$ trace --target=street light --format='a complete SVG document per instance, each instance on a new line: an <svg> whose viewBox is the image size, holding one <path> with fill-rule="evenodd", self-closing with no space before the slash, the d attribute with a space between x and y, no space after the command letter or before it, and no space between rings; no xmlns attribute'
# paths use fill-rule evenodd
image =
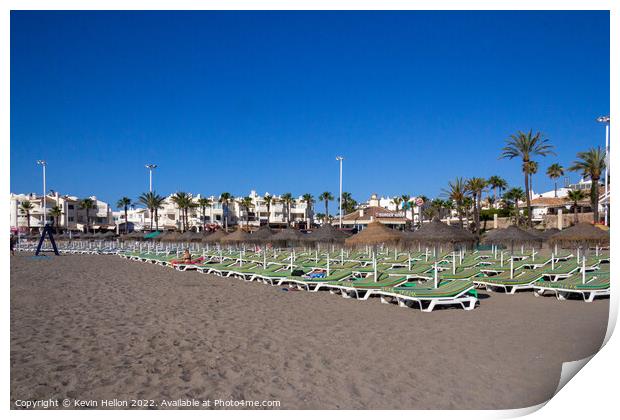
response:
<svg viewBox="0 0 620 420"><path fill-rule="evenodd" d="M151 192L153 191L152 184L152 173L155 168L157 168L157 165L155 164L146 164L145 166L148 170L149 168L149 192Z"/></svg>
<svg viewBox="0 0 620 420"><path fill-rule="evenodd" d="M605 124L606 127L605 156L606 163L605 168L605 176L604 180L605 192L605 197L607 201L607 204L605 204L605 217L604 222L606 227L608 224L608 212L609 206L608 183L608 174L610 161L609 154L610 149L609 144L610 116L601 116L597 118L597 122Z"/></svg>
<svg viewBox="0 0 620 420"><path fill-rule="evenodd" d="M339 185L339 227L342 228L342 170L343 166L342 166L344 158L341 156L337 156L336 159L339 163L340 168Z"/></svg>
<svg viewBox="0 0 620 420"><path fill-rule="evenodd" d="M42 199L43 203L43 226L47 225L46 224L46 171L46 166L47 164L45 160L37 160L37 164L42 166L43 174L43 195Z"/></svg>

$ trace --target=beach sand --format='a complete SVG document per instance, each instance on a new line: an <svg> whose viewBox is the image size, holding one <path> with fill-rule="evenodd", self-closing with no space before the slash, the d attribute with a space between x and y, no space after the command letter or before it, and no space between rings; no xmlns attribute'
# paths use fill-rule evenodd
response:
<svg viewBox="0 0 620 420"><path fill-rule="evenodd" d="M11 408L17 399L121 399L174 400L180 398L239 400L279 400L282 409L496 409L528 407L551 398L558 383L562 362L585 358L598 350L606 332L609 300L560 302L552 297L535 298L531 291L512 295L482 292L480 306L472 311L450 309L427 313L380 303L378 299L361 302L325 293L283 292L281 288L190 272L179 272L160 266L129 261L113 256L67 256L38 259L22 254L11 258Z"/></svg>

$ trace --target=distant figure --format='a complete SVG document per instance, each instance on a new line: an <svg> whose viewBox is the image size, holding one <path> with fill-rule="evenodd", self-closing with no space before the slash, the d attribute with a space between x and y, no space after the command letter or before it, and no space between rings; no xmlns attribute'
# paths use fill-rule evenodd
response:
<svg viewBox="0 0 620 420"><path fill-rule="evenodd" d="M191 260L191 255L189 251L190 250L186 248L184 251L183 256L183 262L186 263L191 263L192 259Z"/></svg>
<svg viewBox="0 0 620 420"><path fill-rule="evenodd" d="M14 248L17 241L17 239L15 235L11 234L10 237L10 247L11 255L13 256L15 255Z"/></svg>

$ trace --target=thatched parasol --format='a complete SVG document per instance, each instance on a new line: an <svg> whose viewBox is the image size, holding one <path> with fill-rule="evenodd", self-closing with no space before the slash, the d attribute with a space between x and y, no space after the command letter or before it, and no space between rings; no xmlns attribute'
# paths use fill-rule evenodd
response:
<svg viewBox="0 0 620 420"><path fill-rule="evenodd" d="M513 225L503 229L495 229L490 231L485 234L482 240L482 244L510 246L512 252L514 245L541 245L542 239L538 236L528 232Z"/></svg>
<svg viewBox="0 0 620 420"><path fill-rule="evenodd" d="M266 243L271 242L275 232L267 225L264 225L250 235L250 242L257 243Z"/></svg>
<svg viewBox="0 0 620 420"><path fill-rule="evenodd" d="M189 242L192 240L193 236L193 232L189 230L184 232L179 237L181 241L185 242Z"/></svg>
<svg viewBox="0 0 620 420"><path fill-rule="evenodd" d="M214 232L210 234L205 237L203 237L203 242L210 243L217 243L219 242L228 235L224 230L220 229L219 229Z"/></svg>
<svg viewBox="0 0 620 420"><path fill-rule="evenodd" d="M569 228L561 231L551 236L549 241L553 243L558 243L563 246L571 246L588 244L589 245L605 245L609 243L609 231L605 231L594 226L588 223L579 223Z"/></svg>
<svg viewBox="0 0 620 420"><path fill-rule="evenodd" d="M222 238L220 241L223 244L233 244L246 243L250 241L250 235L241 228L238 228L236 231Z"/></svg>
<svg viewBox="0 0 620 420"><path fill-rule="evenodd" d="M424 224L417 230L413 232L408 232L403 235L405 242L427 244L431 245L444 244L465 244L472 245L476 240L474 235L461 227L448 225L442 222L438 218L434 218L431 222Z"/></svg>
<svg viewBox="0 0 620 420"><path fill-rule="evenodd" d="M392 229L379 222L374 221L368 224L368 226L360 232L346 239L344 243L348 246L370 245L381 244L395 245L402 240L403 236L400 232Z"/></svg>
<svg viewBox="0 0 620 420"><path fill-rule="evenodd" d="M306 240L313 243L344 243L345 239L352 235L350 235L337 229L330 224L323 224L320 228L315 230L308 234Z"/></svg>
<svg viewBox="0 0 620 420"><path fill-rule="evenodd" d="M281 247L290 247L299 245L303 239L304 235L297 230L289 228L281 230L272 236L271 241L274 244Z"/></svg>
<svg viewBox="0 0 620 420"><path fill-rule="evenodd" d="M182 240L181 238L181 234L175 231L171 231L173 232L168 232L163 235L159 235L163 237L161 237L161 241L172 242L178 242Z"/></svg>

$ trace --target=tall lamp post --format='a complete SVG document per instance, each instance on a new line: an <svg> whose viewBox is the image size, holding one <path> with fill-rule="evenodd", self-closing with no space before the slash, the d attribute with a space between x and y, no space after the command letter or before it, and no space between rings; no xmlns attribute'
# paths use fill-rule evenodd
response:
<svg viewBox="0 0 620 420"><path fill-rule="evenodd" d="M605 212L604 223L606 227L608 224L609 194L608 187L608 177L610 161L609 154L610 148L609 144L610 126L610 116L602 116L597 118L597 122L605 124L606 131L605 152L606 153L605 158L606 162L604 179L605 197L607 201L605 205Z"/></svg>
<svg viewBox="0 0 620 420"><path fill-rule="evenodd" d="M149 192L151 192L153 191L152 182L152 173L155 168L157 168L157 165L155 164L146 164L145 166L148 170L149 168Z"/></svg>
<svg viewBox="0 0 620 420"><path fill-rule="evenodd" d="M341 156L337 156L336 159L339 163L340 168L339 183L339 228L342 228L342 174L343 162L344 158Z"/></svg>
<svg viewBox="0 0 620 420"><path fill-rule="evenodd" d="M46 224L46 215L47 217L46 206L46 166L47 164L45 160L37 160L37 164L42 166L43 180L43 195L42 199L43 213L43 226L47 225Z"/></svg>

